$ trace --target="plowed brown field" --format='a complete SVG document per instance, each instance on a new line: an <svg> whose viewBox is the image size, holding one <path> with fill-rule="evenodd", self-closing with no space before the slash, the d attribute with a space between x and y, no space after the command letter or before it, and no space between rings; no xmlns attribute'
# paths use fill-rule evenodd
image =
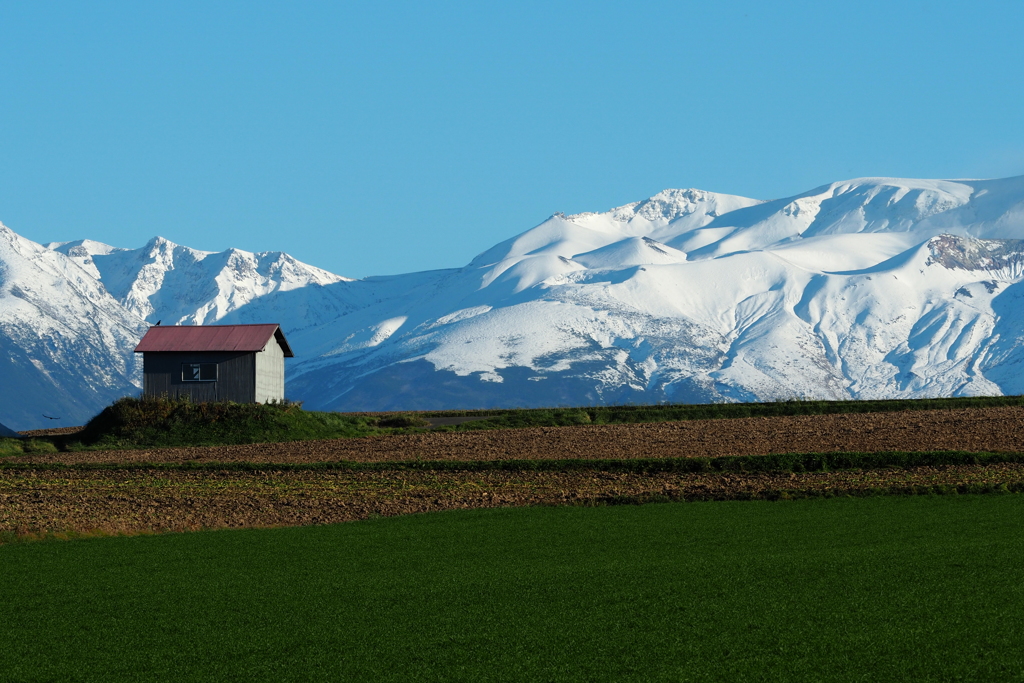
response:
<svg viewBox="0 0 1024 683"><path fill-rule="evenodd" d="M677 422L454 432L436 432L351 439L211 447L60 453L23 456L18 462L105 463L173 462L226 462L299 463L334 461L385 462L424 460L610 459L726 456L801 452L966 450L971 451L1017 451L1024 448L1024 407L995 408L707 420Z"/></svg>
<svg viewBox="0 0 1024 683"><path fill-rule="evenodd" d="M923 467L891 470L796 473L711 474L572 472L425 472L421 471L343 472L332 471L196 472L149 470L85 470L0 472L0 529L20 533L63 532L131 533L335 523L379 515L386 516L442 510L550 504L587 504L618 499L705 500L856 494L871 490L897 492L936 487L1024 486L1024 464L1002 464L982 466Z"/></svg>
<svg viewBox="0 0 1024 683"><path fill-rule="evenodd" d="M275 470L272 464L342 461L387 462L418 460L618 459L770 454L774 453L902 450L1020 451L1024 433L1024 408L980 409L694 421L687 422L460 432L441 432L360 439L199 448L42 454L19 458L26 468L0 470L0 531L28 534L71 532L129 533L332 523L368 517L461 508L598 502L619 499L695 500L855 493L867 490L900 491L939 486L970 490L974 487L1024 487L1024 466L1015 464L782 474L762 473L650 473L494 471L461 472L396 470L368 472L337 470ZM195 471L136 468L75 469L75 463L267 462L266 471L201 470ZM68 468L32 469L34 463L68 464Z"/></svg>

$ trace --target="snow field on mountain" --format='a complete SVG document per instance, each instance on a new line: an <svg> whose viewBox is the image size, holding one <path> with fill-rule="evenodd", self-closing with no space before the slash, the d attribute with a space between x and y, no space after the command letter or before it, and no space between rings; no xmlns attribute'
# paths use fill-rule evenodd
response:
<svg viewBox="0 0 1024 683"><path fill-rule="evenodd" d="M44 415L78 422L92 416L96 409L125 392L134 390L140 377L137 361L131 352L145 327L143 322L120 306L91 274L67 257L21 237L0 223L0 387L0 410L5 422L25 430L46 423Z"/></svg>
<svg viewBox="0 0 1024 683"><path fill-rule="evenodd" d="M0 338L22 374L16 380L70 395L134 390L138 372L130 349L146 323L181 324L278 322L298 355L288 368L290 396L318 409L438 408L619 402L772 400L794 398L884 398L1024 392L1024 177L975 181L866 178L831 183L792 197L765 201L695 190L667 190L645 200L598 213L555 216L486 250L462 268L350 280L298 262L282 252L200 252L157 237L139 249L123 249L87 240L41 246L5 231L0 240Z"/></svg>
<svg viewBox="0 0 1024 683"><path fill-rule="evenodd" d="M590 376L602 383L626 382L645 390L655 389L659 379L687 375L704 383L720 398L738 400L803 397L841 398L959 393L998 393L999 387L982 376L981 363L994 326L990 291L978 281L1001 273L952 270L926 262L932 228L914 230L919 222L963 206L972 193L968 186L947 181L880 181L836 183L788 201L743 203L729 216L701 216L681 228L655 213L653 221L622 210L571 217L556 215L543 224L482 254L464 271L481 273L477 278L454 278L433 299L459 302L488 300L495 310L477 319L451 322L455 328L442 334L418 334L414 325L393 336L377 357L425 358L440 370L496 382L507 367L541 368L537 359L558 359L551 367L563 371L601 357L606 369ZM705 343L698 363L689 358L684 337L670 354L671 338L650 339L643 322L674 320ZM730 235L703 254L687 254L642 233L677 242L709 229ZM521 301L526 294L530 301L557 301L574 305L558 310L558 321ZM981 289L972 302L965 303L954 294L963 287ZM477 290L458 290L474 280L480 283ZM709 355L720 358L708 368Z"/></svg>
<svg viewBox="0 0 1024 683"><path fill-rule="evenodd" d="M281 252L252 253L233 248L221 253L199 251L178 245L158 236L141 248L132 250L116 248L87 240L52 245L55 250L62 252L89 269L126 308L149 321L164 320L164 324L209 324L269 293L285 292L314 284L322 286L345 280L343 278L302 263Z"/></svg>

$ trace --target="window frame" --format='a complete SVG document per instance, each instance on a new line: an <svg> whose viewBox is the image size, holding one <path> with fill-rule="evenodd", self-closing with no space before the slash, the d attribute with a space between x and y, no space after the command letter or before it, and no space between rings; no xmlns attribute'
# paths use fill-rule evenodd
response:
<svg viewBox="0 0 1024 683"><path fill-rule="evenodd" d="M214 382L218 381L219 371L217 363L201 362L181 363L181 376L182 382L194 383L203 382ZM192 378L187 371L197 366L199 367L199 378ZM205 375L204 371L208 371L212 366L212 379L209 375Z"/></svg>

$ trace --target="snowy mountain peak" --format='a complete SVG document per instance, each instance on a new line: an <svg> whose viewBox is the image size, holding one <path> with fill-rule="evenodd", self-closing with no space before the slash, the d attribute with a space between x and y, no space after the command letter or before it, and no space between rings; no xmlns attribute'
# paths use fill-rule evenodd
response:
<svg viewBox="0 0 1024 683"><path fill-rule="evenodd" d="M860 178L832 183L789 197L765 201L692 189L670 190L608 211L555 216L485 251L463 268L350 281L302 263L283 252L197 251L157 237L138 249L122 249L87 240L40 246L0 225L0 344L14 363L0 366L0 382L56 388L67 382L66 397L87 396L94 411L110 393L134 391L131 346L147 320L175 324L282 322L298 355L289 367L288 395L315 409L343 410L460 408L621 402L770 400L803 397L838 399L1024 393L1024 177L991 180L935 180ZM26 415L20 396L0 394L0 420L11 426L10 410Z"/></svg>
<svg viewBox="0 0 1024 683"><path fill-rule="evenodd" d="M140 257L152 259L156 262L172 262L176 260L186 259L193 262L198 262L215 253L195 249L177 244L163 237L158 236L153 238L137 251Z"/></svg>
<svg viewBox="0 0 1024 683"><path fill-rule="evenodd" d="M770 400L802 396L841 399L1021 392L1024 382L1010 368L1024 359L1024 266L1024 179L969 181L863 178L832 183L795 196L765 202L692 190L672 190L603 213L559 214L479 255L466 269L407 286L418 294L403 296L399 278L389 284L393 293L330 324L331 334L351 342L331 345L332 353L298 365L291 386L310 402L341 409L570 404L621 401Z"/></svg>
<svg viewBox="0 0 1024 683"><path fill-rule="evenodd" d="M63 253L67 255L81 258L96 255L105 255L117 251L126 251L126 249L113 246L87 239L66 242L52 242L44 245L46 248Z"/></svg>
<svg viewBox="0 0 1024 683"><path fill-rule="evenodd" d="M651 222L660 221L673 221L692 214L699 213L713 217L743 206L760 203L760 201L739 197L714 193L696 189L666 189L647 199L612 209L609 213L616 221L627 222L638 216Z"/></svg>
<svg viewBox="0 0 1024 683"><path fill-rule="evenodd" d="M484 252L473 260L472 266L488 266L498 264L501 269L509 267L509 263L532 257L547 255L559 256L567 259L605 247L630 237L646 237L676 248L669 240L707 225L720 216L736 210L761 204L759 200L692 189L668 189L646 200L621 206L602 213L555 214L537 226Z"/></svg>
<svg viewBox="0 0 1024 683"><path fill-rule="evenodd" d="M192 249L157 236L138 249L124 249L86 240L50 245L56 250L64 253L97 279L128 310L149 321L163 320L168 324L210 324L261 296L276 291L288 291L310 285L328 285L348 279L302 263L283 252L255 253L233 248L218 253Z"/></svg>
<svg viewBox="0 0 1024 683"><path fill-rule="evenodd" d="M795 201L816 207L816 212L803 234L807 236L856 232L908 231L916 228L924 220L965 205L970 201L975 188L963 182L939 180L926 180L895 178L861 178L832 183L799 196Z"/></svg>
<svg viewBox="0 0 1024 683"><path fill-rule="evenodd" d="M90 273L64 254L31 241L0 225L0 360L0 385L6 390L0 393L0 410L6 423L25 429L39 426L41 411L67 418L66 425L80 424L97 412L97 408L133 389L137 375L136 360L131 352L145 326L144 322L123 308Z"/></svg>
<svg viewBox="0 0 1024 683"><path fill-rule="evenodd" d="M696 215L700 217L710 216L712 218L735 209L762 203L758 200L695 189L666 189L647 199L613 208L606 212L587 212L564 216L560 214L555 215L570 221L585 225L595 222L615 221L621 223L629 223L639 218L646 223L661 226L666 223Z"/></svg>
<svg viewBox="0 0 1024 683"><path fill-rule="evenodd" d="M92 258L97 255L104 256L116 252L127 251L127 250L91 240L85 239L67 242L54 242L43 245L48 249L65 254L99 281L101 276Z"/></svg>
<svg viewBox="0 0 1024 683"><path fill-rule="evenodd" d="M683 263L687 260L685 253L646 237L632 237L592 251L574 256L573 260L591 269L610 269L619 270L636 266L662 264Z"/></svg>

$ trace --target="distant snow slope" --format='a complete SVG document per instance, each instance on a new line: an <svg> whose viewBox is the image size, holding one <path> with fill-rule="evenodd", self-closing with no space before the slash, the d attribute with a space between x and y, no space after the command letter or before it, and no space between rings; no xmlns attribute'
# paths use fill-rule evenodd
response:
<svg viewBox="0 0 1024 683"><path fill-rule="evenodd" d="M252 253L234 249L219 253L203 252L176 245L158 236L138 250L121 249L89 240L39 245L0 225L0 388L0 419L18 430L82 424L116 397L138 393L141 383L141 363L132 351L149 324L211 324L236 311L241 322L273 320L292 330L329 321L346 309L347 304L322 289L346 279L307 265L279 252Z"/></svg>
<svg viewBox="0 0 1024 683"><path fill-rule="evenodd" d="M109 293L130 311L150 322L162 320L164 324L210 324L268 294L289 291L313 285L321 286L346 280L341 277L302 263L281 252L254 253L233 249L218 253L200 251L178 245L157 236L141 248L132 250L117 248L89 240L48 244L47 247L67 255L104 284Z"/></svg>
<svg viewBox="0 0 1024 683"><path fill-rule="evenodd" d="M534 228L488 249L463 268L351 281L300 263L281 253L199 252L156 238L139 250L124 250L88 241L30 247L51 269L30 272L6 251L0 267L22 269L6 283L78 282L86 300L141 328L141 319L177 323L281 322L298 357L288 366L288 395L312 408L337 410L553 405L621 402L766 400L811 397L830 399L1024 393L1018 369L1024 361L1024 177L997 180L957 181L868 178L833 183L793 197L764 201L694 190L667 190L649 199L600 213L555 215ZM74 363L60 383L78 393L75 375L105 387L97 362ZM38 338L39 314L3 331L2 344L19 335ZM53 376L56 361L35 345L23 354ZM103 341L131 378L129 345ZM0 298L0 319L8 319L15 305ZM0 420L16 423L0 406Z"/></svg>
<svg viewBox="0 0 1024 683"><path fill-rule="evenodd" d="M985 394L1024 390L1015 372L1024 325L1011 304L1022 276L1016 265L1024 232L1024 178L984 181L934 181L872 178L834 183L791 198L764 202L691 190L666 191L646 201L602 213L553 216L537 227L487 250L462 269L351 283L347 291L373 304L358 306L327 325L297 335L297 345L310 350L291 370L290 392L314 406L341 409L450 407L675 401L762 400L815 397L830 399Z"/></svg>
<svg viewBox="0 0 1024 683"><path fill-rule="evenodd" d="M69 258L19 236L0 223L0 401L0 419L12 429L22 430L48 426L74 426L82 423L115 398L135 391L139 376L132 350L146 327L144 321L121 306L92 275ZM60 420L48 420L44 414Z"/></svg>

